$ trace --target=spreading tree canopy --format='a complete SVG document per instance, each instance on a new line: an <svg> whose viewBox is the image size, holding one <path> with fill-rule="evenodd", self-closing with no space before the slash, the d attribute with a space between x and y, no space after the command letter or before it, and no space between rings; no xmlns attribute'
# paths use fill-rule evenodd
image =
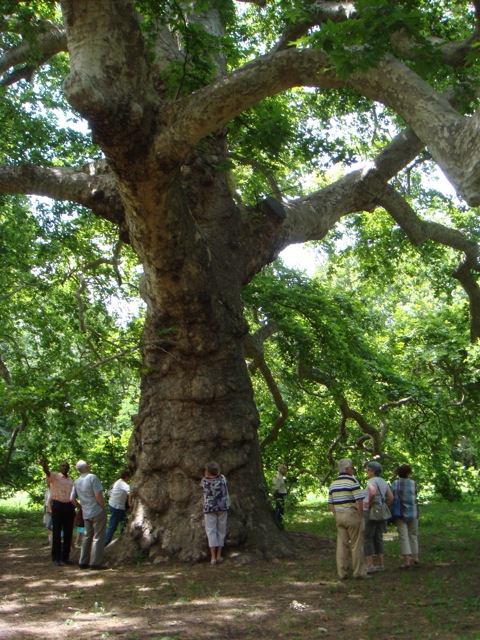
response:
<svg viewBox="0 0 480 640"><path fill-rule="evenodd" d="M228 542L272 553L289 551L268 510L257 430L259 421L245 359L247 328L240 290L289 244L322 240L339 222L359 212L387 213L413 244L438 243L458 253L454 274L470 305L470 339L480 336L480 293L477 282L478 250L475 225L462 225L460 216L438 216L409 193L411 182L419 181L417 168L438 165L456 189L465 211L480 204L477 91L480 3L474 2L359 0L347 3L316 0L233 1L65 0L61 2L3 0L2 5L0 191L4 194L2 219L23 218L24 196L42 196L54 201L41 227L48 245L50 229L59 255L82 256L72 281L90 359L99 362L114 356L98 346L104 314L86 294L97 272L120 282L130 246L142 268L140 291L147 308L141 343L141 392L127 459L133 470L134 512L118 553L127 557L140 547L154 558L168 556L197 560L205 554L198 484L206 460L217 459L228 478L232 497ZM328 386L332 380L303 358L300 375ZM39 270L33 269L31 282L6 284L8 300L24 295ZM0 360L4 390L12 384L7 353ZM96 243L93 229L116 236ZM68 119L81 120L89 129L70 126ZM19 428L24 429L29 417L19 411ZM85 322L88 304L96 325Z"/></svg>

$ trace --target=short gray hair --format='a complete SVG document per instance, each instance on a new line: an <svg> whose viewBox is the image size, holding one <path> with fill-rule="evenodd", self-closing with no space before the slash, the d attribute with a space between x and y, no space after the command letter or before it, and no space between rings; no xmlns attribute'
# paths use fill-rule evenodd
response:
<svg viewBox="0 0 480 640"><path fill-rule="evenodd" d="M353 464L352 460L347 458L348 459L341 459L338 463L338 468L339 474L345 473L345 472L347 468L352 468L353 470Z"/></svg>
<svg viewBox="0 0 480 640"><path fill-rule="evenodd" d="M83 460L79 460L76 464L76 469L81 473L83 473L86 468L88 467L88 463Z"/></svg>

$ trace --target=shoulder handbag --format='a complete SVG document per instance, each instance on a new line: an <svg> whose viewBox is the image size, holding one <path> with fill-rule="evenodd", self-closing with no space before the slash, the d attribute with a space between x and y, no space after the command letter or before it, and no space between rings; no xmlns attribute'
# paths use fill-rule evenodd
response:
<svg viewBox="0 0 480 640"><path fill-rule="evenodd" d="M380 496L381 500L381 504L374 503L369 511L369 520L376 521L386 521L390 520L392 516L389 508L385 501L383 496L380 491L377 484L375 482L376 489Z"/></svg>

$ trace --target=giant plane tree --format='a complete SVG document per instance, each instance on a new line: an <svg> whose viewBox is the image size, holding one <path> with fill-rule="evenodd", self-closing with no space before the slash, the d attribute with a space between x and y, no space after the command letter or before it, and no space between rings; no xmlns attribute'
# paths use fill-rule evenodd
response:
<svg viewBox="0 0 480 640"><path fill-rule="evenodd" d="M0 185L2 194L40 196L52 200L52 215L67 215L59 203L68 204L68 214L103 220L118 237L117 268L122 247L129 244L143 270L141 292L147 308L142 340L141 393L128 451L128 463L133 469L134 512L118 555L127 557L139 548L156 558L200 559L205 550L198 486L204 462L216 458L228 477L232 500L228 541L267 553L286 553L288 544L275 526L267 505L257 429L259 421L245 359L246 323L240 290L288 245L323 239L343 218L359 212L387 212L413 243L437 242L459 253L454 274L470 305L470 340L480 336L480 292L477 284L478 252L477 239L444 219L425 218L412 204L401 178L422 163L438 164L457 191L465 209L480 205L478 78L480 2L360 0L349 2L313 0L164 0L64 0L60 2L3 0L0 61L2 135ZM88 135L73 131L64 118L80 118L88 127ZM358 139L346 142L344 131L352 122ZM341 162L352 165L349 172L326 171ZM308 193L306 187L315 172L318 180ZM2 361L5 378L9 363Z"/></svg>

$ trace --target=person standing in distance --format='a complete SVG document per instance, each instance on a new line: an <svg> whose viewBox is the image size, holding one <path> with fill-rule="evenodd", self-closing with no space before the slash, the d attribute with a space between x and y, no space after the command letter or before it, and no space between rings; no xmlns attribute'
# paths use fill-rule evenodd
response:
<svg viewBox="0 0 480 640"><path fill-rule="evenodd" d="M342 580L348 578L348 571L351 565L353 572L353 577L357 579L367 579L371 577L366 571L363 548L364 544L364 519L363 508L364 492L361 488L358 481L353 475L353 463L351 459L341 459L338 464L339 474L329 488L328 501L329 507L335 517L337 530L337 544L336 559L338 575Z"/></svg>
<svg viewBox="0 0 480 640"><path fill-rule="evenodd" d="M274 476L272 484L273 488L273 495L275 502L275 512L274 510L275 520L280 527L283 528L283 519L285 507L285 499L288 493L287 480L286 481L287 466L281 463L278 467L276 475Z"/></svg>
<svg viewBox="0 0 480 640"><path fill-rule="evenodd" d="M54 565L59 566L63 563L68 564L72 564L69 558L72 540L75 510L70 501L70 496L74 482L68 475L70 467L68 462L61 463L61 472L51 472L46 462L43 458L38 461L45 473L48 486L50 490L50 497L52 521L52 560Z"/></svg>
<svg viewBox="0 0 480 640"><path fill-rule="evenodd" d="M81 506L85 525L85 532L80 554L79 566L82 570L87 568L100 570L107 568L102 565L104 552L104 543L106 530L107 516L104 505L103 488L98 477L90 472L90 467L84 460L79 460L75 466L81 475L75 482L71 495L71 500L75 507Z"/></svg>

